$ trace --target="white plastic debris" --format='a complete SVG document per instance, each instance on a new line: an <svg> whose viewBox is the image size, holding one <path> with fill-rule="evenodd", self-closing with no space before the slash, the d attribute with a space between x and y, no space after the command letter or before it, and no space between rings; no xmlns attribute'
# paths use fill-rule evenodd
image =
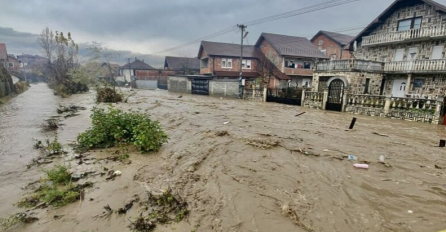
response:
<svg viewBox="0 0 446 232"><path fill-rule="evenodd" d="M380 155L379 159L381 163L384 163L385 161L385 156L384 155Z"/></svg>
<svg viewBox="0 0 446 232"><path fill-rule="evenodd" d="M122 172L118 170L114 172L113 175L118 176L119 176L123 173Z"/></svg>
<svg viewBox="0 0 446 232"><path fill-rule="evenodd" d="M226 125L230 123L229 121L225 122L224 121L223 125Z"/></svg>
<svg viewBox="0 0 446 232"><path fill-rule="evenodd" d="M414 212L412 210L408 210L408 213L411 214Z"/></svg>
<svg viewBox="0 0 446 232"><path fill-rule="evenodd" d="M323 152L329 152L329 149L324 149Z"/></svg>

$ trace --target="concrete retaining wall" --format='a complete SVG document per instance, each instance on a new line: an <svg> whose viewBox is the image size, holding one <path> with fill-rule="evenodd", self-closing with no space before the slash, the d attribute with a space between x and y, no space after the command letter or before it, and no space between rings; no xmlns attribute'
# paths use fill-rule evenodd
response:
<svg viewBox="0 0 446 232"><path fill-rule="evenodd" d="M238 98L239 87L239 83L238 80L211 80L213 81L209 81L209 95L213 96L222 97Z"/></svg>
<svg viewBox="0 0 446 232"><path fill-rule="evenodd" d="M168 91L182 93L186 93L191 94L191 81L187 80L189 79L185 77L177 77L169 76L168 79Z"/></svg>

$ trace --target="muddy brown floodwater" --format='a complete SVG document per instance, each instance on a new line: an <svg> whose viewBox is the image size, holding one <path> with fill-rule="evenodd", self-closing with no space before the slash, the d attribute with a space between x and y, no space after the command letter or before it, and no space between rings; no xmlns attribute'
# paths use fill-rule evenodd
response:
<svg viewBox="0 0 446 232"><path fill-rule="evenodd" d="M269 232L274 231L330 231L348 232L371 231L392 231L435 232L446 229L446 149L437 147L439 139L446 137L445 127L397 120L359 116L354 130L346 130L353 115L268 103L262 103L189 95L180 95L159 91L138 91L127 104L117 104L118 108L147 110L151 118L160 121L170 138L159 153L144 155L132 152L130 165L110 162L94 162L90 164L72 165L72 171L96 170L104 167L122 171L123 175L110 182L100 177L91 177L95 187L86 191L85 200L57 209L36 211L39 218L35 223L18 227L15 231L128 231L129 220L133 220L139 213L136 206L125 215L114 214L105 219L98 218L107 203L113 210L121 207L126 200L137 194L143 197L146 191L160 191L169 187L187 202L190 215L180 223L158 226L154 231L241 231ZM44 118L54 114L57 103L82 105L90 109L94 101L92 94L75 95L67 99L58 99L43 85L37 85L0 108L1 153L0 218L21 210L10 205L18 200L23 191L19 189L42 174L38 168L27 170L25 166L31 157L39 155L32 148L32 137L44 137L39 127ZM90 126L89 111L82 111L79 116L66 119L57 133L64 144L73 143L77 134ZM87 153L93 160L106 156L114 150L101 150ZM369 170L354 169L354 162L370 164ZM359 161L348 161L347 155L356 155ZM380 155L384 155L386 164L378 162ZM299 118L294 115L306 111Z"/></svg>

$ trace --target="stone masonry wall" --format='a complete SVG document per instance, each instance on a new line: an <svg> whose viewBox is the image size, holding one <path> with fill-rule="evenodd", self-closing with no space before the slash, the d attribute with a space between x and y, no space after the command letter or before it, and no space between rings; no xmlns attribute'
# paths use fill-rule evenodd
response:
<svg viewBox="0 0 446 232"><path fill-rule="evenodd" d="M369 94L378 95L380 94L381 83L383 78L383 74L373 73L347 72L340 72L332 73L326 72L328 73L315 73L313 77L313 91L318 91L320 82L320 80L324 79L328 79L331 77L342 77L346 78L349 83L349 88L350 86L349 92L352 94L364 94L366 79L370 79L368 92Z"/></svg>
<svg viewBox="0 0 446 232"><path fill-rule="evenodd" d="M437 12L433 10L431 5L425 4L416 4L418 5L404 7L397 10L389 17L385 20L383 24L372 32L371 35L392 32L396 32L398 27L398 22L401 20L417 17L422 17L421 28L427 28L438 27L446 25L446 15L443 13ZM425 41L419 42L405 43L386 45L381 45L370 47L361 47L360 43L357 50L354 56L358 59L381 61L392 61L394 57L396 49L406 48L406 54L403 60L406 60L408 55L408 49L412 47L416 47L420 48L416 59L429 59L432 54L432 47L439 45L446 45L446 39L438 39L436 40ZM444 58L444 51L443 56Z"/></svg>

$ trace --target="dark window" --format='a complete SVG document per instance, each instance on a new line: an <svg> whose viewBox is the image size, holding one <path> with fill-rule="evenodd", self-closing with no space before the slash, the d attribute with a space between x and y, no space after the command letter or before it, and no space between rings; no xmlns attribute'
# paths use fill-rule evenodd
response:
<svg viewBox="0 0 446 232"><path fill-rule="evenodd" d="M364 94L368 94L369 92L370 78L366 78L366 81L364 89Z"/></svg>
<svg viewBox="0 0 446 232"><path fill-rule="evenodd" d="M397 18L400 18L400 13L398 13L397 16Z"/></svg>
<svg viewBox="0 0 446 232"><path fill-rule="evenodd" d="M403 31L413 29L419 29L421 26L422 18L420 17L416 18L414 18L402 20L398 22L398 31Z"/></svg>

